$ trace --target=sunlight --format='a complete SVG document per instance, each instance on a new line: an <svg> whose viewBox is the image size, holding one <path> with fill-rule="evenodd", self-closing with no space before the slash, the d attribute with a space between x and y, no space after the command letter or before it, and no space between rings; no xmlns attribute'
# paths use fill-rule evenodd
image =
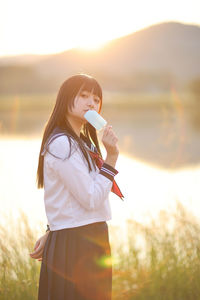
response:
<svg viewBox="0 0 200 300"><path fill-rule="evenodd" d="M1 51L8 55L12 52L24 54L31 53L39 54L56 53L72 48L80 48L84 50L95 50L100 48L107 42L131 33L148 25L151 21L148 16L143 11L143 18L140 14L132 13L140 9L140 4L129 1L117 2L113 0L109 1L104 0L100 1L72 1L68 2L60 0L53 2L36 0L33 2L28 2L24 0L20 0L17 2L12 2L12 10L10 11L10 0L4 3L4 9L5 15L9 13L9 19L16 20L16 11L18 11L17 20L15 23L15 29L18 34L13 35L13 23L4 19L6 26L6 35L2 39L2 47ZM23 6L23 12L27 10L27 14L20 15L19 7ZM32 37L27 44L26 40L27 36ZM122 13L126 9L126 16ZM12 39L8 39L7 36L12 36ZM37 22L35 22L35 16L37 16ZM7 49L4 49L4 45L7 45Z"/></svg>
<svg viewBox="0 0 200 300"><path fill-rule="evenodd" d="M77 47L77 49L80 49L82 51L95 51L100 49L107 44L105 43L107 42L99 42L98 40L94 41L90 41L90 39L87 40L89 41L86 40Z"/></svg>
<svg viewBox="0 0 200 300"><path fill-rule="evenodd" d="M176 20L182 22L197 22L199 25L199 6L198 1L192 0L192 4L193 10L189 11L187 1L181 3L181 11L178 3L171 0L166 3L164 10L162 1L154 0L148 2L143 0L139 1L125 0L122 1L108 0L90 0L80 1L82 0L66 1L62 0L52 1L45 0L41 1L37 0L33 1L17 0L19 1L6 0L8 1L2 1L0 13L0 22L1 44L0 55L23 54L33 53L37 54L58 53L72 48L97 49L107 42L114 39L127 35L154 24L171 20ZM157 12L155 15L155 6Z"/></svg>
<svg viewBox="0 0 200 300"><path fill-rule="evenodd" d="M177 200L181 201L187 209L192 211L194 215L199 216L199 191L200 167L171 171L162 170L133 159L121 154L117 163L116 169L121 171L116 175L116 181L125 197L123 202L114 194L111 192L110 197L113 217L109 224L125 228L127 219L132 219L142 223L148 223L151 219L151 217L155 218L159 214L160 210L170 210L174 208ZM0 179L2 184L1 189L1 197L0 201L2 210L6 213L13 212L13 216L18 215L18 208L22 209L29 218L31 224L41 223L46 229L46 218L43 200L43 189L38 190L36 187L36 175L38 159L38 153L41 141L38 139L32 140L0 139ZM7 170L13 170L9 173Z"/></svg>
<svg viewBox="0 0 200 300"><path fill-rule="evenodd" d="M91 38L89 34L87 37L87 33L84 37L84 39L80 37L78 42L76 48L82 51L97 51L104 47L110 40L105 41L105 39L103 36L101 40L99 36L97 36L92 39Z"/></svg>

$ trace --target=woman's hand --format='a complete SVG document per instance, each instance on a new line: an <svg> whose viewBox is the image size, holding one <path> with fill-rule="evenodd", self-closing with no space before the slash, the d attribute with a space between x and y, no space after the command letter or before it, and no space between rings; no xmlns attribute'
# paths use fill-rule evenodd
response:
<svg viewBox="0 0 200 300"><path fill-rule="evenodd" d="M31 258L38 259L38 261L41 261L42 260L42 256L45 244L48 237L49 231L47 231L46 234L39 238L35 244L34 249L35 251L31 253L30 254Z"/></svg>
<svg viewBox="0 0 200 300"><path fill-rule="evenodd" d="M118 158L119 152L118 146L117 145L118 139L112 129L112 126L109 125L108 124L104 130L102 138L102 142L107 152L107 156L105 162L114 168L115 168L116 162Z"/></svg>
<svg viewBox="0 0 200 300"><path fill-rule="evenodd" d="M118 140L118 139L114 132L113 133L112 127L111 125L107 125L104 130L102 138L102 142L107 152L107 155L113 155L111 156L117 155L118 157L119 151L117 144Z"/></svg>

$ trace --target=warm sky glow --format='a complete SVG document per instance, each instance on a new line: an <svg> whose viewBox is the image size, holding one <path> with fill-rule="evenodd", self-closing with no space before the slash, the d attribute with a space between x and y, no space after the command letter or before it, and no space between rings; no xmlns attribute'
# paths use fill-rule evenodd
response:
<svg viewBox="0 0 200 300"><path fill-rule="evenodd" d="M128 34L153 24L168 21L175 21L193 24L200 24L199 14L200 8L200 0L170 0L166 1L154 0L142 0L138 1L132 0L58 0L0 0L0 56L22 54L41 54L61 52L73 47L81 47L93 49L112 39Z"/></svg>

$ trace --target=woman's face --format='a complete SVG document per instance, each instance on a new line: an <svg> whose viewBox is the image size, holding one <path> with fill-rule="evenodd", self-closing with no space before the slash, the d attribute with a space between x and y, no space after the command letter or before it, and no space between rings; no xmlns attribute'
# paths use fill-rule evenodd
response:
<svg viewBox="0 0 200 300"><path fill-rule="evenodd" d="M83 89L83 90L78 93L74 100L74 105L71 110L71 111L68 112L68 115L71 116L78 118L85 121L84 114L89 110L95 110L96 112L100 112L99 111L101 100L98 96L93 94L93 90L90 92L87 91Z"/></svg>

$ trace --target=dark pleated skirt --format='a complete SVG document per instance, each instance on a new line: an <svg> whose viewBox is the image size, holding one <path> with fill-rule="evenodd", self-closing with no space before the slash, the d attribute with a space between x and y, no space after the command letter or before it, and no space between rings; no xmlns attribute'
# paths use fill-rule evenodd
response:
<svg viewBox="0 0 200 300"><path fill-rule="evenodd" d="M69 228L50 232L47 239L44 250L40 273L38 296L38 300L62 300L66 299L71 300L111 300L112 282L112 274L111 253L108 234L108 227L106 222L98 222L95 223L73 228Z"/></svg>

